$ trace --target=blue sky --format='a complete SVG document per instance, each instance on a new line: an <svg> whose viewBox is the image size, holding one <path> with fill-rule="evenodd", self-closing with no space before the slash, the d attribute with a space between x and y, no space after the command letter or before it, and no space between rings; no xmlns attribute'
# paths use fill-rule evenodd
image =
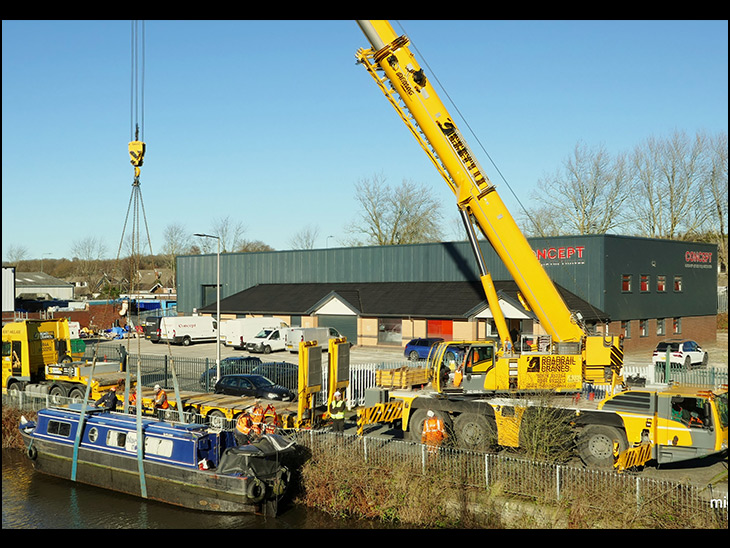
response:
<svg viewBox="0 0 730 548"><path fill-rule="evenodd" d="M455 217L455 198L363 68L355 65L355 51L369 45L355 21L146 21L144 136L147 148L140 184L154 253L162 252L164 227L175 222L194 232L209 232L215 220L226 217L243 224L246 239L263 241L277 250L288 249L291 237L308 225L319 228L317 247L337 247L356 212L354 183L381 173L395 186L405 177L434 189L448 216ZM612 153L628 151L648 137L667 137L674 131L728 133L728 21L403 21L391 21L397 32L406 32L448 94L441 95L482 165L514 215L518 210L512 191L524 202L541 177L556 171L578 142L605 146ZM2 258L10 246L25 246L29 258L70 257L73 242L94 236L104 241L109 259L116 256L132 191L133 171L126 148L130 139L131 21L2 21ZM481 146L504 176L502 180Z"/></svg>

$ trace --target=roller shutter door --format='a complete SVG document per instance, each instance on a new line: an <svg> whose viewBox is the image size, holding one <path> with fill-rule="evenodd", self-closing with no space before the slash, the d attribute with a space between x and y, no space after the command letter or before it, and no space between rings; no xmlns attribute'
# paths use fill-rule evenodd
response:
<svg viewBox="0 0 730 548"><path fill-rule="evenodd" d="M357 316L343 315L318 315L318 325L321 327L334 327L339 333L347 338L347 341L355 345L357 344Z"/></svg>

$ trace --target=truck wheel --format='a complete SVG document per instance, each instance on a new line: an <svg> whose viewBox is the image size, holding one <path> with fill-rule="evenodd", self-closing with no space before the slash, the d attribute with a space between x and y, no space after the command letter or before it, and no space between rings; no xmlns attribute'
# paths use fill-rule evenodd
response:
<svg viewBox="0 0 730 548"><path fill-rule="evenodd" d="M470 450L487 450L492 448L497 445L497 430L495 421L490 417L475 413L464 413L455 418L454 424L454 430L456 438L456 444L460 447Z"/></svg>
<svg viewBox="0 0 730 548"><path fill-rule="evenodd" d="M8 393L12 396L17 398L19 393L22 392L21 385L19 382L14 382L8 386Z"/></svg>
<svg viewBox="0 0 730 548"><path fill-rule="evenodd" d="M82 403L85 398L85 390L78 388L73 388L69 393L69 398L72 399L73 403Z"/></svg>
<svg viewBox="0 0 730 548"><path fill-rule="evenodd" d="M265 345L263 349L264 354L270 354L271 352L271 347L267 345Z"/></svg>
<svg viewBox="0 0 730 548"><path fill-rule="evenodd" d="M191 342L191 341L190 337L186 336L185 336L182 341L183 346L190 346Z"/></svg>
<svg viewBox="0 0 730 548"><path fill-rule="evenodd" d="M207 415L210 425L216 428L223 428L226 423L226 418L223 412L216 410L212 410Z"/></svg>
<svg viewBox="0 0 730 548"><path fill-rule="evenodd" d="M58 405L61 403L61 398L65 398L67 395L66 389L61 385L54 385L49 392L53 404Z"/></svg>
<svg viewBox="0 0 730 548"><path fill-rule="evenodd" d="M624 433L615 427L603 425L587 425L578 436L577 445L579 455L582 461L588 466L603 468L612 468L614 461L614 441L618 441L620 453L627 449L628 444Z"/></svg>

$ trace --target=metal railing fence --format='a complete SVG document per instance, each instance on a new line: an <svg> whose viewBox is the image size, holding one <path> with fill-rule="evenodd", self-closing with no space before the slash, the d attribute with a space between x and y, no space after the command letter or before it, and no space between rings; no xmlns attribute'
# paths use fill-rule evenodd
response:
<svg viewBox="0 0 730 548"><path fill-rule="evenodd" d="M101 355L97 354L97 360L126 361L131 375L136 375L137 362L139 362L143 387L158 384L167 389L173 388L173 366L180 389L190 391L213 391L216 375L216 361L210 358L173 357L168 354L156 355L140 355L128 352L124 344L118 345L105 345ZM251 373L256 372L266 376L276 383L295 391L298 389L298 363L283 362L268 358L243 357L238 360L224 363L221 374ZM346 404L350 409L364 404L366 390L375 386L375 371L379 369L394 369L413 364L405 361L362 364L351 364L350 369L350 384L346 394ZM322 389L316 396L316 405L326 403L328 375L326 353L323 357ZM91 360L94 355L93 346L87 346L84 357Z"/></svg>

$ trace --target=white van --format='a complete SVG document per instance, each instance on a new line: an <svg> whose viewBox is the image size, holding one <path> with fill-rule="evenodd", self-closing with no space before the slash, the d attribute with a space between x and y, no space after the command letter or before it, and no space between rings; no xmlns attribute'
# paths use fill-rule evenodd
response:
<svg viewBox="0 0 730 548"><path fill-rule="evenodd" d="M225 346L229 346L242 350L246 349L245 344L252 339L264 328L270 328L289 327L286 323L276 318L268 317L247 317L221 321L221 340Z"/></svg>
<svg viewBox="0 0 730 548"><path fill-rule="evenodd" d="M328 351L330 339L342 337L336 329L329 327L311 327L307 328L297 327L293 327L286 330L284 340L286 349L292 353L298 353L299 349L299 343L303 341L311 341L316 340L323 351Z"/></svg>
<svg viewBox="0 0 730 548"><path fill-rule="evenodd" d="M246 342L246 350L249 352L261 352L268 354L273 351L284 350L284 332L289 330L286 328L264 328L252 339Z"/></svg>
<svg viewBox="0 0 730 548"><path fill-rule="evenodd" d="M159 327L160 331L160 341L187 346L193 343L202 342L215 342L217 334L217 325L215 319L211 316L173 316L161 318Z"/></svg>

